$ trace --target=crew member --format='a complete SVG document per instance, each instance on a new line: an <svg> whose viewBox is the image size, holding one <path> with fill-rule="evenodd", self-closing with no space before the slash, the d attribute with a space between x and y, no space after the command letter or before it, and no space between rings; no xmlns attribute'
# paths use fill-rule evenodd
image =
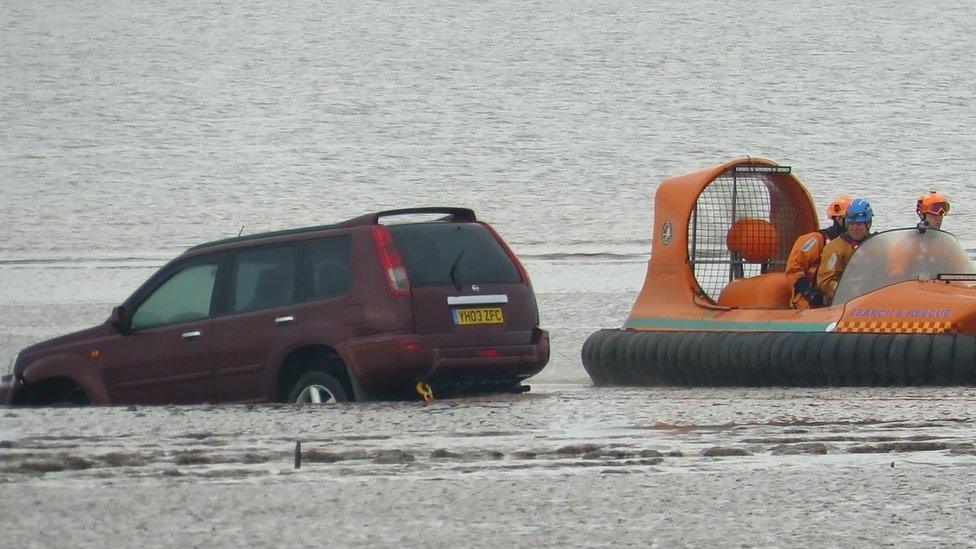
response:
<svg viewBox="0 0 976 549"><path fill-rule="evenodd" d="M826 244L821 255L821 262L817 275L817 287L825 296L825 304L830 305L844 270L851 256L869 235L873 218L873 211L868 201L862 198L854 198L848 206L845 218L847 230L837 238Z"/></svg>
<svg viewBox="0 0 976 549"><path fill-rule="evenodd" d="M917 202L916 211L920 219L919 227L940 229L943 218L949 211L950 207L947 197L934 191L929 191L921 196Z"/></svg>
<svg viewBox="0 0 976 549"><path fill-rule="evenodd" d="M916 212L919 217L918 232L907 232L897 241L891 245L886 267L886 275L891 282L895 282L920 277L930 277L942 272L965 272L968 265L960 264L940 252L941 246L917 233L923 233L928 229L941 229L943 219L949 210L949 201L944 195L931 191L920 196L917 201Z"/></svg>
<svg viewBox="0 0 976 549"><path fill-rule="evenodd" d="M848 206L853 198L845 195L836 198L827 206L826 214L831 226L798 237L791 250L787 260L785 273L791 285L791 306L796 309L806 309L824 306L824 295L817 287L817 271L825 244L841 235L846 230L845 217Z"/></svg>

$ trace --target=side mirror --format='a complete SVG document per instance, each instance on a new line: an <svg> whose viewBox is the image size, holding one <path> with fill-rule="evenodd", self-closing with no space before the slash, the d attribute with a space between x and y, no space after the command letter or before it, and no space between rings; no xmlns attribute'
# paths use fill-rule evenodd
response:
<svg viewBox="0 0 976 549"><path fill-rule="evenodd" d="M119 333L124 334L128 333L129 331L124 321L124 309L121 305L113 308L109 320L111 324Z"/></svg>

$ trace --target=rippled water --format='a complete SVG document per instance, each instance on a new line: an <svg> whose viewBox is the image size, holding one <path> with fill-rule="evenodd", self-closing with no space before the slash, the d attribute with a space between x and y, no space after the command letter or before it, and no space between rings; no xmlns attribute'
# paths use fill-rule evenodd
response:
<svg viewBox="0 0 976 549"><path fill-rule="evenodd" d="M965 443L973 441L971 390L914 393L809 393L797 404L794 393L592 390L579 362L579 345L592 330L621 324L641 283L650 243L653 192L661 179L742 155L761 155L792 166L819 205L840 192L867 196L874 206L877 230L914 223L913 200L930 187L949 194L954 206L945 224L971 252L976 249L976 214L971 210L973 101L976 5L967 1L829 1L807 6L780 2L387 2L53 2L12 0L0 10L0 357L41 339L98 322L159 265L191 244L237 234L337 221L369 211L415 205L468 205L493 224L524 259L538 293L543 324L552 331L553 363L536 379L538 396L445 404L348 407L322 412L274 408L227 408L0 411L0 510L15 515L10 497L36 497L35 512L18 510L17 532L33 525L94 493L97 511L137 507L136 520L111 524L77 510L50 530L78 543L97 544L101 535L140 543L139 523L161 515L175 531L156 543L315 541L316 528L273 536L284 512L302 526L316 513L290 503L321 483L355 504L383 510L370 519L316 491L314 502L346 517L338 543L473 543L465 531L521 544L665 543L839 544L882 539L894 544L965 543L973 481ZM331 456L286 473L294 437ZM793 437L824 445L826 453L777 458L774 447ZM258 518L253 529L211 503L210 488ZM221 489L224 483L272 487L272 511L249 503L257 489ZM824 412L803 414L832 427L786 427L795 407ZM911 466L876 470L896 448L911 448ZM883 458L865 460L851 446L890 444ZM401 492L409 495L432 521L426 525L396 500ZM749 455L706 456L702 450L732 444ZM814 494L818 513L801 514L805 494ZM458 522L438 511L458 500ZM843 492L851 506L830 500L831 490ZM381 523L382 516L406 526L401 531ZM92 538L76 527L94 520ZM226 530L209 539L210 521ZM501 536L490 525L503 522L510 528ZM880 510L866 521L863 508Z"/></svg>

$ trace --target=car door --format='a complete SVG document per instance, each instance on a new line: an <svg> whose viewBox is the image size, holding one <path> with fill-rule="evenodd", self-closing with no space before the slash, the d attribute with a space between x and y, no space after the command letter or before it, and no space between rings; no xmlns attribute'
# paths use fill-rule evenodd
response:
<svg viewBox="0 0 976 549"><path fill-rule="evenodd" d="M218 316L214 319L213 334L214 381L217 401L250 401L267 400L274 397L274 375L279 359L300 340L302 323L300 281L300 246L295 244L262 247L234 252L230 260L226 292L221 296Z"/></svg>
<svg viewBox="0 0 976 549"><path fill-rule="evenodd" d="M103 371L111 398L114 403L197 403L212 400L211 328L216 280L221 256L211 256L179 264L160 272L156 283L130 305L131 311L127 316L125 333L111 338L103 345L102 354Z"/></svg>

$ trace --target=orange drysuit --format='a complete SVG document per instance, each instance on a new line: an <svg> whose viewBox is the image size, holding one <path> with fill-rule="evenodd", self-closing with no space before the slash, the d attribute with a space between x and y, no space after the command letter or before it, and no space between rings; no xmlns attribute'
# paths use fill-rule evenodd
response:
<svg viewBox="0 0 976 549"><path fill-rule="evenodd" d="M825 295L825 304L830 305L844 270L850 258L863 241L855 241L845 232L844 234L825 245L822 253L820 266L817 273L817 287Z"/></svg>
<svg viewBox="0 0 976 549"><path fill-rule="evenodd" d="M817 289L817 272L820 264L822 252L827 241L836 238L843 230L838 224L830 227L802 235L797 238L791 250L786 263L785 273L791 288L791 306L796 309L806 309L823 306L823 297Z"/></svg>
<svg viewBox="0 0 976 549"><path fill-rule="evenodd" d="M928 243L915 232L907 232L890 246L890 251L885 264L885 275L890 282L905 280L921 276L929 278L941 273L967 273L971 267L964 257L958 257L945 253L949 251L937 242Z"/></svg>
<svg viewBox="0 0 976 549"><path fill-rule="evenodd" d="M785 273L791 288L791 306L796 309L810 309L813 305L808 297L804 296L804 290L815 286L816 282L817 269L820 263L820 256L827 240L819 231L800 236L793 245L787 260Z"/></svg>

